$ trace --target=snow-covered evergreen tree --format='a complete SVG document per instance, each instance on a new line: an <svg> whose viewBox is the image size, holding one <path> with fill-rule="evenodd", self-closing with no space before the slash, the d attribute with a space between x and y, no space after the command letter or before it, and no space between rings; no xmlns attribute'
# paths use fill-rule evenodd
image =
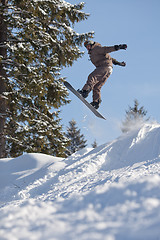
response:
<svg viewBox="0 0 160 240"><path fill-rule="evenodd" d="M68 102L68 93L63 84L64 79L60 75L60 70L67 65L72 65L75 60L82 56L83 52L80 52L79 48L84 40L92 37L93 32L78 34L73 29L76 22L87 19L88 15L83 12L84 3L77 4L73 5L63 0L8 0L8 3L4 5L7 1L1 1L0 6L0 10L7 28L7 39L0 39L0 45L1 49L6 49L7 53L0 56L0 63L6 73L0 79L0 85L5 84L6 88L0 93L3 97L7 98L6 102L7 106L7 115L5 125L6 133L6 156L16 156L25 152L41 152L57 156L63 156L68 142L62 129L59 116L59 108ZM0 25L0 31L4 30Z"/></svg>
<svg viewBox="0 0 160 240"><path fill-rule="evenodd" d="M4 59L7 57L7 53L6 48L4 44L5 41L6 43L7 37L7 25L5 21L5 7L7 6L7 2L6 0L2 0L0 4L1 4L0 15L0 157L4 158L6 154L5 151L5 127L6 109L6 100L4 95L3 94L6 90L6 85L5 81L6 77L6 72L2 64L2 59Z"/></svg>
<svg viewBox="0 0 160 240"><path fill-rule="evenodd" d="M86 139L85 141L84 135L80 133L80 129L77 129L79 128L75 125L77 124L75 120L73 120L69 122L69 128L68 126L66 135L67 137L70 141L70 143L68 147L67 148L67 155L70 155L83 148L87 146L86 142L88 141Z"/></svg>
<svg viewBox="0 0 160 240"><path fill-rule="evenodd" d="M144 119L145 115L146 117L147 112L144 108L143 106L139 108L139 104L138 100L135 99L134 102L134 107L130 107L129 105L129 110L126 111L126 114L125 119L122 123L122 129L121 127L122 132L127 132L133 129L148 120L149 119Z"/></svg>
<svg viewBox="0 0 160 240"><path fill-rule="evenodd" d="M95 148L99 145L97 145L97 141L95 139L92 145L93 148Z"/></svg>

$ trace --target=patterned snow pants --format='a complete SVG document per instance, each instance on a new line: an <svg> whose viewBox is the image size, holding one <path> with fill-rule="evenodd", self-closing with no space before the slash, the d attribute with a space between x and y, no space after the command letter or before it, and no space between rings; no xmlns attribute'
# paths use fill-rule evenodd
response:
<svg viewBox="0 0 160 240"><path fill-rule="evenodd" d="M109 77L112 72L112 67L110 66L100 66L102 67L97 67L88 77L88 79L86 83L82 89L83 90L92 91L93 89L93 101L96 102L99 100L101 100L101 89L102 87L105 83Z"/></svg>

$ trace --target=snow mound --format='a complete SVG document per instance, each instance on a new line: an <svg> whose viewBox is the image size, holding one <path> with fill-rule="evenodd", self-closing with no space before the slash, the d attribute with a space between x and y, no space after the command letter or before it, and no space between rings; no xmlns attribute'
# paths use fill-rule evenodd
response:
<svg viewBox="0 0 160 240"><path fill-rule="evenodd" d="M147 240L159 238L160 213L160 124L144 124L141 128L121 136L115 140L93 149L86 148L65 159L53 157L43 154L26 154L14 159L0 159L0 165L0 239L63 239L85 240L96 239L113 240L132 239L146 239Z"/></svg>

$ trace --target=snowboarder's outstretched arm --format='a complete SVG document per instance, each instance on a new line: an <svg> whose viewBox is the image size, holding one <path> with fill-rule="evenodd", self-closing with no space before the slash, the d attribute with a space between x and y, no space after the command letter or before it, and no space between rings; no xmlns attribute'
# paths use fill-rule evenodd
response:
<svg viewBox="0 0 160 240"><path fill-rule="evenodd" d="M107 46L101 47L101 51L105 54L109 53L122 49L126 50L127 48L127 44L119 44L121 45L116 45L108 47Z"/></svg>
<svg viewBox="0 0 160 240"><path fill-rule="evenodd" d="M124 61L122 62L117 61L116 59L112 58L112 62L114 65L125 66L126 66L126 63Z"/></svg>

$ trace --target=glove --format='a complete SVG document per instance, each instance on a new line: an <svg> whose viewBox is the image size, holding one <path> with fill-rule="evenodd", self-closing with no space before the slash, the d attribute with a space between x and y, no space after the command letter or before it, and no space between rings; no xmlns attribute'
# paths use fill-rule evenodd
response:
<svg viewBox="0 0 160 240"><path fill-rule="evenodd" d="M127 44L120 44L119 47L121 49L125 49L126 51L127 47Z"/></svg>
<svg viewBox="0 0 160 240"><path fill-rule="evenodd" d="M127 48L127 44L119 44L121 45L116 45L114 46L116 51L120 49L122 49L126 50Z"/></svg>
<svg viewBox="0 0 160 240"><path fill-rule="evenodd" d="M126 63L124 61L120 63L120 66L126 66Z"/></svg>

